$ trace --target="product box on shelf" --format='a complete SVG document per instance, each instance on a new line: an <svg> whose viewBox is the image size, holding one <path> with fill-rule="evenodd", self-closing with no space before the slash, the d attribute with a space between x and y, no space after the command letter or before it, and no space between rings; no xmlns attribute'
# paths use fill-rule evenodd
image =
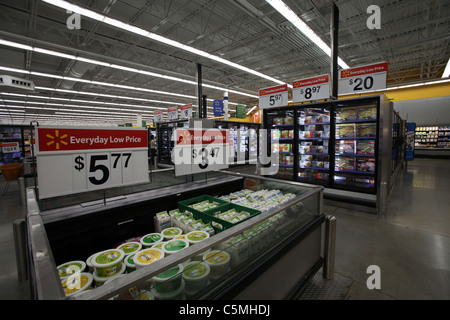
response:
<svg viewBox="0 0 450 320"><path fill-rule="evenodd" d="M351 171L355 170L355 158L347 157L336 157L335 162L335 170L338 171L344 171L348 170Z"/></svg>

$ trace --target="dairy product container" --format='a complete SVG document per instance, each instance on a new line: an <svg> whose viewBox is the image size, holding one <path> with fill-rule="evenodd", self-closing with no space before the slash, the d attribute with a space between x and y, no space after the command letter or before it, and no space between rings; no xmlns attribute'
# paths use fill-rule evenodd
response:
<svg viewBox="0 0 450 320"><path fill-rule="evenodd" d="M139 242L128 242L123 244L122 244L117 248L124 251L125 255L130 255L128 254L134 253L142 249L142 244Z"/></svg>
<svg viewBox="0 0 450 320"><path fill-rule="evenodd" d="M78 260L74 260L76 261L65 262L67 263L62 264L57 267L58 273L60 278L63 279L76 273L80 273L84 271L86 267L86 263L84 261Z"/></svg>
<svg viewBox="0 0 450 320"><path fill-rule="evenodd" d="M141 268L161 259L164 258L165 255L163 251L155 248L149 248L139 251L134 255L133 260L136 266L136 268Z"/></svg>
<svg viewBox="0 0 450 320"><path fill-rule="evenodd" d="M66 297L74 296L83 292L90 289L92 285L93 279L93 275L89 273L85 272L76 273L69 276L62 280L61 283Z"/></svg>
<svg viewBox="0 0 450 320"><path fill-rule="evenodd" d="M175 292L181 286L182 276L181 276L184 269L183 264L178 264L155 276L152 279L154 283L154 289L159 293L166 294Z"/></svg>
<svg viewBox="0 0 450 320"><path fill-rule="evenodd" d="M157 243L162 242L164 238L161 233L152 233L145 235L140 239L140 241L141 245L142 243L143 248L149 248L153 245Z"/></svg>
<svg viewBox="0 0 450 320"><path fill-rule="evenodd" d="M182 276L185 282L185 290L192 293L199 290L207 285L209 281L210 267L208 264L202 262L192 261L185 266Z"/></svg>
<svg viewBox="0 0 450 320"><path fill-rule="evenodd" d="M94 256L91 260L95 270L95 274L100 277L107 277L112 276L120 272L122 267L124 258L125 258L125 254L123 250L119 249L108 249L110 250L105 250L94 255Z"/></svg>

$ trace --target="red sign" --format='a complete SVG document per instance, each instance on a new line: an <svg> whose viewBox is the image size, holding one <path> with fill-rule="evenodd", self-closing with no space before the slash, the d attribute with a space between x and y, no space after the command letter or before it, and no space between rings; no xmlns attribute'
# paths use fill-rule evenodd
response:
<svg viewBox="0 0 450 320"><path fill-rule="evenodd" d="M111 129L92 129L58 128L42 128L38 127L37 132L38 148L39 152L69 151L82 150L96 150L113 149L136 148L148 148L148 137L147 130Z"/></svg>
<svg viewBox="0 0 450 320"><path fill-rule="evenodd" d="M173 112L178 111L178 107L176 106L174 107L170 107L168 108L168 112Z"/></svg>
<svg viewBox="0 0 450 320"><path fill-rule="evenodd" d="M193 104L192 106L192 104L187 104L189 105L184 105L180 107L182 109L180 110L192 109Z"/></svg>
<svg viewBox="0 0 450 320"><path fill-rule="evenodd" d="M293 82L293 88L297 88L307 86L316 85L326 83L330 82L329 81L329 75L322 75L324 76L319 76L312 78L305 79L296 81Z"/></svg>
<svg viewBox="0 0 450 320"><path fill-rule="evenodd" d="M388 62L382 62L384 63L380 63L366 66L358 67L350 69L345 69L340 71L340 79L345 78L375 73L386 72L388 71Z"/></svg>
<svg viewBox="0 0 450 320"><path fill-rule="evenodd" d="M228 130L211 129L209 130L196 130L180 129L176 129L176 145L193 145L216 144L225 144L232 143L229 138Z"/></svg>
<svg viewBox="0 0 450 320"><path fill-rule="evenodd" d="M288 88L287 83L286 85L282 85L274 87L262 89L259 92L259 96L261 96L273 94L281 92L288 91Z"/></svg>

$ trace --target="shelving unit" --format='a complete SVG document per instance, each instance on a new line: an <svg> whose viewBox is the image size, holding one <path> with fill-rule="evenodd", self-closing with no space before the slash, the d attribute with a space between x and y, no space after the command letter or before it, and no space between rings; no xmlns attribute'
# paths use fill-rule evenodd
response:
<svg viewBox="0 0 450 320"><path fill-rule="evenodd" d="M415 149L446 149L450 150L450 125L441 125L439 126L420 126L416 127L415 138Z"/></svg>

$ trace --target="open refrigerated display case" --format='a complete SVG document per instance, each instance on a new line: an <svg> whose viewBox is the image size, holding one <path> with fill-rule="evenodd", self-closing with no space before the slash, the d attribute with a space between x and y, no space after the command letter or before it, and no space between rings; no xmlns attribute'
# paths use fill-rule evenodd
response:
<svg viewBox="0 0 450 320"><path fill-rule="evenodd" d="M288 183L273 179L230 172L210 172L207 179L193 181L128 195L107 205L83 207L74 205L41 211L32 188L27 189L28 210L26 219L27 231L27 251L32 299L70 299L91 300L102 299L171 300L232 299L240 300L257 299L289 299L296 295L324 264L322 226L326 219L322 211L322 188L293 182ZM164 255L152 248L139 251L134 267L124 263L118 268L124 272L107 279L99 277L94 263L94 270L89 271L89 258L94 254L110 249L115 250L122 244L144 238L144 235L157 232L156 227L163 225L154 221L162 211L171 214L176 210L181 211L182 205L192 205L205 216L212 215L210 210L200 209L195 203L211 197L227 210L231 206L253 209L251 217L225 228L212 231L200 241L189 236L192 231L183 234L190 244L178 252L169 252L176 247L163 245ZM86 269L82 273L92 284L90 290L81 291L75 296L65 281L60 278L61 271L58 267L75 260L86 261ZM151 260L150 253L159 254L156 260L143 266L138 263ZM175 213L171 222L182 221L187 228L187 220L178 220ZM173 227L167 225L163 231ZM165 237L169 233L160 233Z"/></svg>

